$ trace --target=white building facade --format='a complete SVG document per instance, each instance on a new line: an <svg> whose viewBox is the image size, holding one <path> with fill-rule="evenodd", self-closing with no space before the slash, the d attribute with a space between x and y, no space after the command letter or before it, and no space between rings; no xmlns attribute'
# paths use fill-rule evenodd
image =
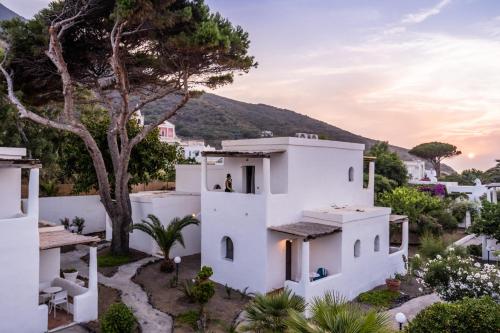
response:
<svg viewBox="0 0 500 333"><path fill-rule="evenodd" d="M414 182L425 181L437 182L436 173L434 169L426 169L425 161L421 160L412 160L410 161L403 161L404 164L407 170L409 181L410 183Z"/></svg>
<svg viewBox="0 0 500 333"><path fill-rule="evenodd" d="M60 226L42 226L39 222L39 165L37 161L23 159L26 153L25 148L8 148L0 147L0 296L0 332L39 333L48 331L48 308L39 297L42 290L48 287L57 286L67 291L72 300L68 305L69 311L73 318L73 322L84 322L97 319L98 314L97 265L96 248L90 248L89 286L85 287L59 277L60 273L60 246L94 242L99 239L69 233ZM21 169L29 169L29 194L27 200L21 205Z"/></svg>
<svg viewBox="0 0 500 333"><path fill-rule="evenodd" d="M265 138L259 139L222 141L223 151L205 152L202 164L201 192L202 238L201 248L202 264L213 267L215 281L240 290L248 287L249 291L263 293L286 287L309 300L315 296L320 296L327 290L337 291L352 299L358 294L383 283L392 274L405 271L403 255L407 256L408 224L405 218L400 219L403 243L397 248L391 248L389 242L390 208L374 207L374 163L370 162L369 168L370 172L368 188L363 186L363 155L364 145L350 143L298 138ZM207 157L224 157L224 175L215 175L207 172ZM227 175L231 176L232 192L225 192Z"/></svg>
<svg viewBox="0 0 500 333"><path fill-rule="evenodd" d="M0 332L40 333L47 331L48 315L48 309L46 305L39 305L38 299L39 271L39 260L38 209L38 177L39 171L37 167L30 169L28 208L24 214L21 205L21 164L16 165L15 159L20 161L26 153L24 148L0 148L0 161L3 165L0 169L0 265L1 269L0 278L0 295L2 295L0 303ZM9 160L14 161L8 166Z"/></svg>

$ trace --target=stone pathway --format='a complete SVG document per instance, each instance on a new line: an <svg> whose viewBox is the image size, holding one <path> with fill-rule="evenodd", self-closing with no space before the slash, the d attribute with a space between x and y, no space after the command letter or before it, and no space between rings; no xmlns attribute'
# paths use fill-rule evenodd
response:
<svg viewBox="0 0 500 333"><path fill-rule="evenodd" d="M404 313L408 321L411 321L420 311L433 304L440 301L440 297L434 293L432 294L426 295L414 298L398 307L388 310L387 313L391 319L393 324L393 328L397 330L399 329L399 325L394 319L396 314L400 312Z"/></svg>
<svg viewBox="0 0 500 333"><path fill-rule="evenodd" d="M135 262L120 266L116 274L108 278L98 272L98 282L104 285L122 291L121 298L124 303L131 307L140 324L143 333L172 333L173 320L169 315L153 308L148 299L147 295L138 284L130 281L140 267L157 259L153 257L149 257ZM88 253L88 248L83 246L78 246L76 250L61 254L61 268L63 269L72 267L77 269L81 276L88 278L88 265L83 261L80 258Z"/></svg>

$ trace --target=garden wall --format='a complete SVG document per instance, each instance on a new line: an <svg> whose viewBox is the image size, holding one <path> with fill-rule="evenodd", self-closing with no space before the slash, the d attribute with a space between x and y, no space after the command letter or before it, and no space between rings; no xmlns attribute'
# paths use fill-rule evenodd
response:
<svg viewBox="0 0 500 333"><path fill-rule="evenodd" d="M106 213L98 195L85 195L81 196L71 196L43 197L39 198L39 219L55 223L60 224L60 219L67 217L71 220L76 216L84 218L85 222L84 234L103 231L105 230Z"/></svg>

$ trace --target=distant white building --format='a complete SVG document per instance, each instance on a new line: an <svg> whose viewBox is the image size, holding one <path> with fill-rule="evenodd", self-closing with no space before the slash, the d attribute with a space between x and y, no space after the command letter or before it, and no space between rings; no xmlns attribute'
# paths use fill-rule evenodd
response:
<svg viewBox="0 0 500 333"><path fill-rule="evenodd" d="M408 256L408 223L406 217L390 215L391 208L374 206L374 163L370 162L369 186L363 187L363 144L293 138L276 138L228 141L222 141L222 150L203 153L201 188L201 246L202 264L213 267L215 281L237 289L263 293L286 287L309 300L329 290L336 291L351 299L362 292L384 283L388 276L406 271L402 255ZM402 244L396 248L390 247L389 236L391 222L400 224ZM206 162L207 157L224 157L223 173L212 173ZM232 192L225 191L226 177L229 173L232 180Z"/></svg>
<svg viewBox="0 0 500 333"><path fill-rule="evenodd" d="M131 119L136 121L139 126L143 127L144 125L145 118L142 114L141 110L138 110L132 114Z"/></svg>
<svg viewBox="0 0 500 333"><path fill-rule="evenodd" d="M181 140L180 145L183 149L184 153L184 157L187 159L194 159L197 163L201 163L202 158L201 153L204 151L214 151L216 147L212 147L209 145L205 145L205 142L202 140Z"/></svg>
<svg viewBox="0 0 500 333"><path fill-rule="evenodd" d="M83 281L60 279L60 250L61 246L96 242L98 238L78 235L65 231L63 227L39 223L39 208L38 199L40 166L37 161L23 159L26 153L24 148L0 148L0 293L1 297L0 308L0 332L38 333L47 332L49 325L49 317L54 317L53 313L48 313L46 302L50 301L52 294L47 294L46 287L57 287L60 292L65 292L72 298L69 303L70 321L64 324L96 320L98 316L97 263L95 247L90 248L90 261L88 287L83 287ZM29 169L29 194L26 207L21 206L21 169Z"/></svg>
<svg viewBox="0 0 500 333"><path fill-rule="evenodd" d="M177 137L175 129L175 125L166 120L163 123L158 126L159 132L160 141L163 142L170 143L168 144L175 143L179 143L182 141Z"/></svg>
<svg viewBox="0 0 500 333"><path fill-rule="evenodd" d="M425 161L419 160L412 160L410 161L403 161L408 173L409 182L428 181L436 182L437 180L436 173L434 169L426 169L426 165Z"/></svg>
<svg viewBox="0 0 500 333"><path fill-rule="evenodd" d="M274 135L272 131L268 130L264 130L262 131L261 132L260 137L264 138L269 137L273 137Z"/></svg>
<svg viewBox="0 0 500 333"><path fill-rule="evenodd" d="M316 134L312 133L297 133L296 132L295 137L299 138L312 139L318 140L319 138L320 137Z"/></svg>

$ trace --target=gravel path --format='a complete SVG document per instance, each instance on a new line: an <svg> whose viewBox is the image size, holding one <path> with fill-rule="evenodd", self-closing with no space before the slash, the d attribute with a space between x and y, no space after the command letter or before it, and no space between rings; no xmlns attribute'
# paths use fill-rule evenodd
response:
<svg viewBox="0 0 500 333"><path fill-rule="evenodd" d="M122 291L121 297L123 302L127 305L131 307L142 329L142 333L172 333L173 321L169 315L155 309L150 304L147 295L140 286L131 281L132 278L140 267L152 261L158 260L152 256L138 261L121 266L116 274L111 277L106 277L98 272L98 282L104 285ZM63 269L72 267L77 269L82 277L88 277L88 265L83 261L80 258L88 253L88 248L83 246L78 246L76 250L61 254L61 268Z"/></svg>
<svg viewBox="0 0 500 333"><path fill-rule="evenodd" d="M420 311L433 304L437 302L441 301L437 294L433 293L433 294L426 295L414 298L398 307L388 310L387 313L390 317L392 321L394 329L399 329L399 324L395 320L395 315L399 312L404 313L408 321L411 321Z"/></svg>

